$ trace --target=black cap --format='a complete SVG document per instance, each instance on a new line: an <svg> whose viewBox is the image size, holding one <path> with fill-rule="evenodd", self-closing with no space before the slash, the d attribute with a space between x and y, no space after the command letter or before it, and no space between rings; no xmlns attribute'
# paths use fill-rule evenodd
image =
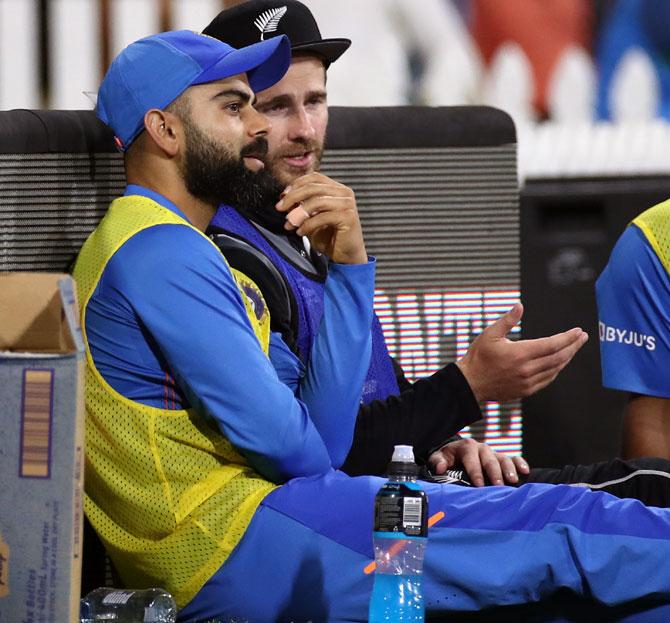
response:
<svg viewBox="0 0 670 623"><path fill-rule="evenodd" d="M315 20L309 8L297 0L249 0L223 11L204 29L203 33L223 41L236 48L244 47L256 42L284 34L288 36L293 52L310 52L320 56L329 64L338 59L351 45L351 41L345 38L323 39Z"/></svg>

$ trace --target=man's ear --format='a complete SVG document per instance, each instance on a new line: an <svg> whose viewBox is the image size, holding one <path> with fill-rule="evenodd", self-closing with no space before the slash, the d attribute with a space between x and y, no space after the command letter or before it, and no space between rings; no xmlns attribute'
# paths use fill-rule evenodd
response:
<svg viewBox="0 0 670 623"><path fill-rule="evenodd" d="M173 157L179 152L179 128L180 124L177 116L169 112L158 109L152 109L147 111L144 117L144 125L147 133L158 147L162 149L168 156Z"/></svg>

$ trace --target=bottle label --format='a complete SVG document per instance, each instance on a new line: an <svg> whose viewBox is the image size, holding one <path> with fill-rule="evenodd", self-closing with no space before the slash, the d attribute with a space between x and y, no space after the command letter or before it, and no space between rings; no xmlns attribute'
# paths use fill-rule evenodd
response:
<svg viewBox="0 0 670 623"><path fill-rule="evenodd" d="M427 536L427 500L424 492L398 483L388 483L378 493L375 500L375 521L374 528L375 532L402 533L408 536L423 537Z"/></svg>
<svg viewBox="0 0 670 623"><path fill-rule="evenodd" d="M421 526L422 508L422 499L417 497L415 498L403 498L403 517L402 519L403 527L406 533L408 528L411 530L420 530Z"/></svg>
<svg viewBox="0 0 670 623"><path fill-rule="evenodd" d="M106 605L122 604L126 604L133 594L133 591L115 591L108 594L103 598L102 603Z"/></svg>

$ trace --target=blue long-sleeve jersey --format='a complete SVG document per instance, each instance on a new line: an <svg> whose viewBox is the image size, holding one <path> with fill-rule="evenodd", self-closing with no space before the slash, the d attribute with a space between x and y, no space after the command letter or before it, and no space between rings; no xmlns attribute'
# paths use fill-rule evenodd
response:
<svg viewBox="0 0 670 623"><path fill-rule="evenodd" d="M184 227L159 225L140 232L127 241L109 261L88 306L86 328L95 365L108 383L123 396L148 405L176 409L191 406L206 417L214 419L224 435L237 447L260 473L276 482L293 477L322 473L341 464L350 448L363 380L369 363L372 304L374 284L374 261L364 265L333 265L326 285L326 309L314 351L306 370L276 334L271 337L270 361L263 354L245 312L242 299L230 271L215 247L194 231ZM131 184L125 194L146 196L183 217L183 213L167 199L149 190Z"/></svg>

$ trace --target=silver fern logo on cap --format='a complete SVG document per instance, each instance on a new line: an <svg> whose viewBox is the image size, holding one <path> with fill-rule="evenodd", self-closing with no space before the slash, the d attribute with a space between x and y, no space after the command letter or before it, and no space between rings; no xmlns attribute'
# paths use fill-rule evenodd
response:
<svg viewBox="0 0 670 623"><path fill-rule="evenodd" d="M266 10L258 16L254 22L254 24L261 33L260 41L263 41L265 34L276 32L279 22L286 12L288 7L283 6L272 9Z"/></svg>

